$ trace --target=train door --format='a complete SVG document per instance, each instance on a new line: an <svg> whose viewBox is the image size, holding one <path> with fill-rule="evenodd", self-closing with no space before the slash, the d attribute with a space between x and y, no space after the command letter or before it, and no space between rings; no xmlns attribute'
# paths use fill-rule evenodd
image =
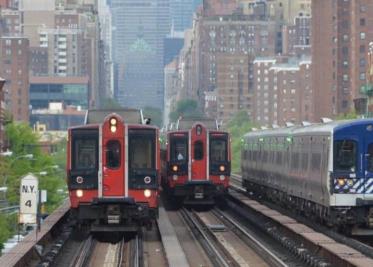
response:
<svg viewBox="0 0 373 267"><path fill-rule="evenodd" d="M364 158L364 186L364 190L365 194L369 194L371 198L371 196L373 192L373 137L371 131L365 131L364 146L364 152L363 150Z"/></svg>
<svg viewBox="0 0 373 267"><path fill-rule="evenodd" d="M207 129L200 124L197 124L192 127L190 135L190 141L191 158L190 162L191 166L191 170L189 176L189 180L209 180L209 173L207 164L209 155L207 140Z"/></svg>
<svg viewBox="0 0 373 267"><path fill-rule="evenodd" d="M100 186L103 197L123 197L128 195L125 189L125 173L124 169L126 141L127 135L125 138L125 127L124 122L117 117L113 116L105 121L102 127L102 145L101 143L102 151L101 157L102 163L102 177Z"/></svg>

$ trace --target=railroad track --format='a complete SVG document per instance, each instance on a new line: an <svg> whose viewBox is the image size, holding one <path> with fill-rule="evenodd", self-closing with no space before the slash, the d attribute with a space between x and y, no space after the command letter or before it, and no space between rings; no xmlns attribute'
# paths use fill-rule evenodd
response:
<svg viewBox="0 0 373 267"><path fill-rule="evenodd" d="M207 226L199 219L197 215L194 211L190 211L183 207L180 212L183 218L196 238L200 243L203 248L210 258L214 266L219 266L230 267L239 266L239 264L230 256L228 251L213 237L213 235Z"/></svg>
<svg viewBox="0 0 373 267"><path fill-rule="evenodd" d="M267 202L259 203L252 199L243 187L241 187L242 178L238 175L232 175L231 180L231 189L230 196L226 199L232 202L234 207L245 207L246 211L251 210L251 216L266 218L263 220L272 221L271 226L263 230L269 232L275 239L287 241L282 243L299 256L316 263L324 261L319 257L322 253L326 260L325 265L329 261L329 265L358 266L373 266L373 248L355 239L350 238L329 229L319 224L311 222L305 218L302 217L275 205ZM304 250L299 246L304 243L308 249ZM319 240L312 239L311 236L318 236ZM311 250L320 251L312 255ZM298 230L293 230L289 228L296 226Z"/></svg>
<svg viewBox="0 0 373 267"><path fill-rule="evenodd" d="M212 210L204 212L197 212L193 210L188 210L184 208L179 212L191 231L199 242L213 265L214 266L277 266L279 267L290 266L282 260L287 256L281 258L270 250L267 246L251 234L239 223L234 219L224 212L216 208Z"/></svg>
<svg viewBox="0 0 373 267"><path fill-rule="evenodd" d="M257 238L251 234L236 220L226 213L220 210L215 208L212 212L217 217L222 219L225 223L229 225L230 229L236 233L238 237L242 240L267 262L271 266L282 267L289 266L285 262L274 253L261 241Z"/></svg>

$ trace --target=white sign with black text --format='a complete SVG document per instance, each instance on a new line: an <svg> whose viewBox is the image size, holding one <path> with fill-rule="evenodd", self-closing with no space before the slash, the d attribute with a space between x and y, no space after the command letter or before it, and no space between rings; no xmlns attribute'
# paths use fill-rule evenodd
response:
<svg viewBox="0 0 373 267"><path fill-rule="evenodd" d="M22 178L21 182L20 191L20 212L19 223L26 224L36 224L37 222L38 195L38 178L31 174L29 174Z"/></svg>

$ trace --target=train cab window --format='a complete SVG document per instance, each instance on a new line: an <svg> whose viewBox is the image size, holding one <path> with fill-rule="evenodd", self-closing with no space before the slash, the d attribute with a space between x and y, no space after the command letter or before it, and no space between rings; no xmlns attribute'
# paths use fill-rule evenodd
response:
<svg viewBox="0 0 373 267"><path fill-rule="evenodd" d="M366 156L367 158L367 171L369 172L373 172L373 143L371 144L369 144L368 148L368 152Z"/></svg>
<svg viewBox="0 0 373 267"><path fill-rule="evenodd" d="M171 161L186 161L188 157L187 149L188 143L188 139L185 137L179 137L177 138L173 138L170 143L170 157Z"/></svg>
<svg viewBox="0 0 373 267"><path fill-rule="evenodd" d="M227 161L227 144L226 140L222 139L211 139L210 144L210 160L214 161L215 162L223 162ZM248 158L248 151L245 151L244 156L245 154L245 159Z"/></svg>
<svg viewBox="0 0 373 267"><path fill-rule="evenodd" d="M202 160L204 156L203 147L203 143L200 141L196 141L194 144L194 159L197 160Z"/></svg>
<svg viewBox="0 0 373 267"><path fill-rule="evenodd" d="M155 159L154 155L155 147L155 134L151 133L141 133L135 134L135 130L130 136L129 141L129 166L130 170L139 169L155 169Z"/></svg>
<svg viewBox="0 0 373 267"><path fill-rule="evenodd" d="M357 142L356 142L352 140L337 140L334 144L334 170L337 171L349 171L354 172L356 171L357 153Z"/></svg>
<svg viewBox="0 0 373 267"><path fill-rule="evenodd" d="M96 169L97 169L97 139L93 138L89 138L89 137L86 138L85 139L83 135L81 138L77 138L74 140L73 147L74 152L73 169L77 170Z"/></svg>
<svg viewBox="0 0 373 267"><path fill-rule="evenodd" d="M112 140L106 143L106 167L110 168L111 169L116 169L120 167L121 161L121 146L119 141L117 140Z"/></svg>

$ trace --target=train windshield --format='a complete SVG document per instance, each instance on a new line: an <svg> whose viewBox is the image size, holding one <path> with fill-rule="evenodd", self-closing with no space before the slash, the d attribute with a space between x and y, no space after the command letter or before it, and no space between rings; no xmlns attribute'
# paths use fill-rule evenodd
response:
<svg viewBox="0 0 373 267"><path fill-rule="evenodd" d="M72 149L73 151L72 156L73 154L73 161L72 159L73 164L72 168L75 170L97 169L98 160L98 137L94 130L90 131L82 131L78 133L73 133Z"/></svg>
<svg viewBox="0 0 373 267"><path fill-rule="evenodd" d="M215 139L217 138L212 138L210 141L210 160L216 162L223 162L227 161L227 140L222 138Z"/></svg>
<svg viewBox="0 0 373 267"><path fill-rule="evenodd" d="M155 135L154 130L130 130L129 139L129 166L130 170L139 169L155 169L155 159L154 155L155 147Z"/></svg>
<svg viewBox="0 0 373 267"><path fill-rule="evenodd" d="M369 172L373 172L373 143L371 145L370 143L368 147L367 160L367 171Z"/></svg>
<svg viewBox="0 0 373 267"><path fill-rule="evenodd" d="M334 144L334 170L337 171L347 171L354 172L356 171L357 155L357 142L352 140L337 140Z"/></svg>
<svg viewBox="0 0 373 267"><path fill-rule="evenodd" d="M170 146L170 159L172 162L179 161L186 161L188 157L188 148L187 150L188 144L188 140L186 136L174 137L174 135L171 139Z"/></svg>

